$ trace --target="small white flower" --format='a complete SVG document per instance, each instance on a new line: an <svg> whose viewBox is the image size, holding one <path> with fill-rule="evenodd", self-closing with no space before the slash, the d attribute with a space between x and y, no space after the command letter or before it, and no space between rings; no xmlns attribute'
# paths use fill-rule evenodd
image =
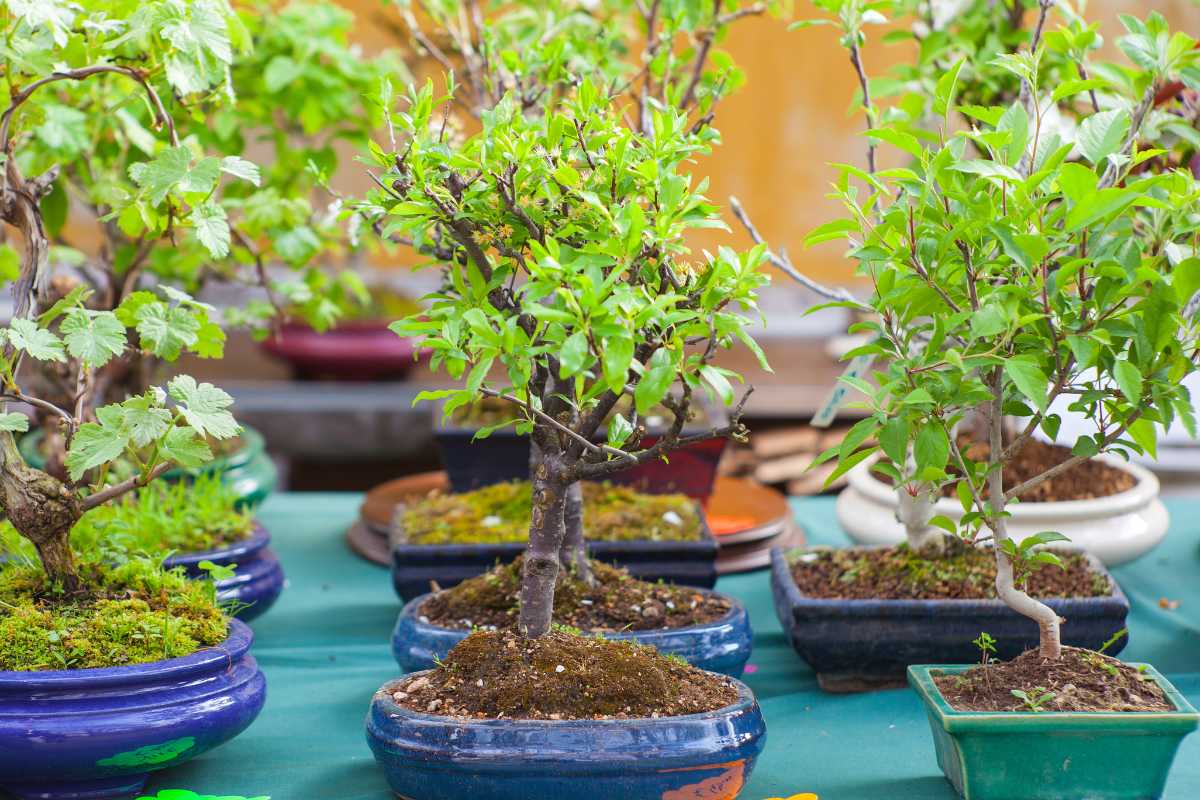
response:
<svg viewBox="0 0 1200 800"><path fill-rule="evenodd" d="M493 527L501 524L502 520L498 515L489 515L481 520L481 524L485 527Z"/></svg>
<svg viewBox="0 0 1200 800"><path fill-rule="evenodd" d="M862 22L866 24L887 24L887 18L880 12L872 9L863 12L862 17Z"/></svg>
<svg viewBox="0 0 1200 800"><path fill-rule="evenodd" d="M674 511L667 511L662 515L662 519L669 524L676 526L682 525L683 521L679 514Z"/></svg>

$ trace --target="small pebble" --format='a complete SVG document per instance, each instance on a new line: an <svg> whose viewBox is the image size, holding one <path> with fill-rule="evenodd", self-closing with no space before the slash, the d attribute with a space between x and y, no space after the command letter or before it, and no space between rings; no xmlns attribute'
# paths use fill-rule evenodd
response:
<svg viewBox="0 0 1200 800"><path fill-rule="evenodd" d="M561 673L565 671L565 666L560 664L556 666L555 671L557 673Z"/></svg>
<svg viewBox="0 0 1200 800"><path fill-rule="evenodd" d="M674 511L667 511L662 515L662 519L669 524L676 526L682 525L683 521L679 514Z"/></svg>
<svg viewBox="0 0 1200 800"><path fill-rule="evenodd" d="M481 519L480 524L485 527L494 527L502 523L502 519L496 515L490 515Z"/></svg>
<svg viewBox="0 0 1200 800"><path fill-rule="evenodd" d="M548 718L552 720L561 720L563 717L561 713L557 713L548 714Z"/></svg>
<svg viewBox="0 0 1200 800"><path fill-rule="evenodd" d="M420 677L411 683L406 687L409 692L416 692L427 687L429 685L429 681L427 677Z"/></svg>
<svg viewBox="0 0 1200 800"><path fill-rule="evenodd" d="M393 694L393 698L398 701L404 700L408 698L408 693L402 691L398 691Z"/></svg>
<svg viewBox="0 0 1200 800"><path fill-rule="evenodd" d="M476 683L477 687L483 687L484 683L483 679L478 679Z"/></svg>
<svg viewBox="0 0 1200 800"><path fill-rule="evenodd" d="M435 699L430 701L426 709L431 712L436 711L442 704L442 699Z"/></svg>

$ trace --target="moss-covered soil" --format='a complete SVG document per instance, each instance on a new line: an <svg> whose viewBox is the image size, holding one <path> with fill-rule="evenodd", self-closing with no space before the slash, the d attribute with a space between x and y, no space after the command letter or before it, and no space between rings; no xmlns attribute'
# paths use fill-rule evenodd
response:
<svg viewBox="0 0 1200 800"><path fill-rule="evenodd" d="M1158 712L1175 710L1157 683L1134 668L1115 659L1089 650L1064 647L1062 660L1042 659L1037 650L1030 650L1008 662L977 666L959 676L944 675L933 678L943 696L952 707L959 711L1012 712L1048 711L1073 712ZM1022 692L1022 696L1013 695L1014 691Z"/></svg>
<svg viewBox="0 0 1200 800"><path fill-rule="evenodd" d="M435 671L412 677L395 689L392 697L397 703L415 711L453 717L539 719L601 719L683 715L717 710L734 703L739 695L729 679L696 669L679 659L663 657L653 648L626 642L615 642L557 630L530 641L511 631L473 633L456 646Z"/></svg>
<svg viewBox="0 0 1200 800"><path fill-rule="evenodd" d="M944 557L924 557L914 553L904 545L890 548L830 550L815 550L791 556L792 574L801 592L810 597L856 599L994 599L996 570L993 552L989 549L978 549L950 540ZM1077 554L1061 554L1065 569L1046 564L1033 571L1027 588L1034 597L1099 597L1112 595L1111 583L1105 576L1093 571L1085 558Z"/></svg>
<svg viewBox="0 0 1200 800"><path fill-rule="evenodd" d="M591 586L573 571L560 570L555 592L554 621L587 632L638 631L680 627L716 621L729 613L730 605L726 599L669 584L640 581L630 576L627 571L593 560L591 566L595 581ZM420 616L432 624L459 629L495 629L512 626L518 615L522 559L500 566L431 597L419 609Z"/></svg>
<svg viewBox="0 0 1200 800"><path fill-rule="evenodd" d="M222 642L228 635L228 621L214 603L210 585L186 579L181 572L167 572L145 559L129 561L113 568L87 562L80 567L85 586L83 594L69 598L48 584L40 567L24 562L10 562L0 567L0 671L36 671L123 666L184 656Z"/></svg>
<svg viewBox="0 0 1200 800"><path fill-rule="evenodd" d="M398 514L399 534L403 540L415 544L495 543L522 543L527 541L531 510L531 485L526 481L497 484L462 494L434 493L401 509ZM682 494L651 495L607 483L584 482L584 536L593 541L696 541L702 538L700 517L694 501Z"/></svg>

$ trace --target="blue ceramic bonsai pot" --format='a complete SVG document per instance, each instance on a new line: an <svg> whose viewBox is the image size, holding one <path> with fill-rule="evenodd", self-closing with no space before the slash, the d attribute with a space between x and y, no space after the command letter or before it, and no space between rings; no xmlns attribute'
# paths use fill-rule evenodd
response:
<svg viewBox="0 0 1200 800"><path fill-rule="evenodd" d="M484 573L499 563L510 563L525 551L526 543L430 545L393 541L391 545L393 584L398 595L406 601L430 592L432 582L441 588L450 588L467 579ZM717 581L716 562L718 546L701 511L701 539L694 541L588 541L589 557L627 569L634 578L647 581L662 581L703 588L712 588Z"/></svg>
<svg viewBox="0 0 1200 800"><path fill-rule="evenodd" d="M1038 644L1037 624L1009 609L1001 600L897 600L812 598L802 594L793 579L787 555L778 548L772 550L771 584L776 613L793 648L815 670L821 687L828 691L857 691L903 685L908 665L926 663L971 663L979 657L973 641L984 630L996 639L997 657L1005 661ZM1096 558L1088 557L1093 569L1109 580L1113 594L1104 597L1051 599L1045 602L1067 621L1062 628L1063 644L1097 651L1124 626L1130 605L1115 581ZM1107 654L1115 655L1128 643L1125 636L1107 649Z"/></svg>
<svg viewBox="0 0 1200 800"><path fill-rule="evenodd" d="M917 665L908 667L908 681L925 703L933 735L938 763L948 780L965 800L1150 800L1160 798L1179 744L1200 722L1200 715L1176 689L1152 667L1142 665L1147 676L1159 684L1176 710L1172 712L957 712L946 703L933 680L936 674L960 674L970 667Z"/></svg>
<svg viewBox="0 0 1200 800"><path fill-rule="evenodd" d="M384 686L373 699L367 719L367 740L393 791L407 800L462 800L467 797L506 800L679 800L694 798L733 800L744 786L765 743L765 723L749 688L738 682L739 700L730 706L710 713L652 719L553 721L527 720L473 720L418 713L397 705L391 696L401 682L395 681Z"/></svg>
<svg viewBox="0 0 1200 800"><path fill-rule="evenodd" d="M736 678L741 677L752 650L752 632L748 613L742 604L734 598L721 595L732 604L729 612L718 621L679 628L605 633L606 638L614 640L629 640L656 647L662 654L679 656L698 668ZM394 657L405 673L433 669L436 661L444 658L453 647L469 635L469 630L443 627L422 621L419 611L424 602L433 595L427 594L409 601L403 608L393 632L392 643ZM697 590L709 594L717 594L706 590Z"/></svg>
<svg viewBox="0 0 1200 800"><path fill-rule="evenodd" d="M254 531L248 539L231 546L203 552L175 554L165 561L166 567L182 567L191 578L206 577L206 572L198 566L205 561L235 568L234 577L216 582L218 601L223 602L236 602L241 606L234 615L246 622L261 615L274 604L283 589L285 577L282 567L275 553L269 547L271 539L269 532L256 522Z"/></svg>
<svg viewBox="0 0 1200 800"><path fill-rule="evenodd" d="M266 693L265 678L249 652L253 636L248 627L234 619L225 643L181 658L123 667L39 672L0 672L0 788L19 800L112 800L136 796L144 786L151 772L181 764L235 737L249 726L262 709Z"/></svg>

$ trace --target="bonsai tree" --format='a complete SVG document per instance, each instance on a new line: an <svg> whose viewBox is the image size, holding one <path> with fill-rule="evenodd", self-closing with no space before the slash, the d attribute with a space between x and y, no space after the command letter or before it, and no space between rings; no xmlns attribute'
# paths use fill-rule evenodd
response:
<svg viewBox="0 0 1200 800"><path fill-rule="evenodd" d="M740 340L762 357L737 309L753 309L763 250L694 254L685 246L684 235L692 228L721 225L717 212L681 168L688 160L706 151L717 134L674 108L653 108L645 132L626 124L617 101L585 77L553 107L525 107L519 93L510 90L483 116L483 131L458 143L447 140L441 120L460 88L439 97L430 85L409 90L396 120L397 149L379 157L382 189L367 207L382 215L384 226L445 255L446 283L423 315L402 320L392 327L402 335L420 336L435 366L464 381L460 389L423 393L418 399L446 398L446 412L485 397L511 403L512 418L505 422L530 435L535 448L529 546L524 562L519 629L528 637L539 637L550 628L554 584L561 566L586 571L578 481L600 478L702 438L746 435L740 420L743 396L728 425L690 437L682 434L696 392L705 391L733 405L735 374L712 363L719 351ZM654 446L642 446L644 414L658 403L670 409L674 422Z"/></svg>
<svg viewBox="0 0 1200 800"><path fill-rule="evenodd" d="M229 438L239 431L228 410L232 398L217 388L180 375L164 389L151 390L89 412L103 370L126 351L132 336L149 352L173 360L186 348L216 348L222 337L212 318L212 308L166 286L161 296L137 291L110 310L89 309L90 292L80 286L38 314L49 289L52 261L45 210L62 172L62 164L47 165L38 149L26 149L32 138L79 142L61 122L72 117L70 108L44 100L61 85L117 84L122 106L140 107L169 144L160 156L128 166L139 192L114 195L110 211L118 217L131 209L154 219L158 234L192 238L209 248L225 224L208 199L222 171L241 177L254 175L253 166L239 158L201 158L182 140L162 98L220 85L226 76L228 16L217 3L151 3L123 18L109 17L106 4L20 4L5 17L6 39L13 44L4 56L10 102L0 116L0 147L6 168L0 183L0 208L4 221L20 231L20 252L9 251L15 314L0 336L0 398L26 403L56 419L68 444L66 481L27 466L17 448L13 435L28 428L27 416L5 409L0 420L0 507L20 534L34 543L49 579L73 593L81 587L69 541L69 530L83 512L146 484L174 465L196 466L212 456L203 437ZM64 364L71 360L73 392L69 403L55 402L29 389L22 367L29 364ZM107 467L126 456L138 467L134 475L111 483ZM181 35L191 24L206 32L200 38Z"/></svg>
<svg viewBox="0 0 1200 800"><path fill-rule="evenodd" d="M225 337L218 322L261 328L292 314L323 330L347 307L369 299L361 279L355 271L329 269L356 242L353 228L337 219L338 198L323 187L337 167L336 142L365 143L376 115L365 98L377 94L381 75L399 69L390 57L366 62L347 42L351 15L326 2L293 2L280 9L256 0L235 14L224 2L151 3L121 20L102 4L53 3L55 14L19 13L7 19L10 32L34 49L30 61L10 53L5 70L14 91L29 86L6 118L5 136L27 174L55 174L41 199L44 262L58 270L58 280L41 297L48 303L77 285L90 287L89 308L112 311L153 285L168 285L195 295L215 283L258 287L262 296L219 316L213 312L166 344L135 338L137 346L99 370L85 413L90 419L92 402L146 390L160 362L186 352L203 358L220 357ZM75 363L42 366L40 390L67 406L73 404ZM56 79L40 86L32 83L64 62L109 73L109 79L88 81ZM264 170L244 158L251 147L271 166ZM271 276L276 264L289 270L286 280ZM62 449L62 441L51 435L51 456ZM53 471L61 469L60 452L50 460ZM13 249L4 249L12 278ZM201 37L185 33L193 27L204 30Z"/></svg>
<svg viewBox="0 0 1200 800"><path fill-rule="evenodd" d="M1138 165L1163 153L1138 144L1157 90L1165 81L1196 74L1195 41L1182 34L1170 34L1160 16L1143 22L1127 18L1120 46L1133 63L1120 69L1121 82L1047 84L1041 67L1048 44L998 57L993 64L1021 82L1021 94L1009 106L956 107L954 78L940 82L934 102L947 118L955 108L974 119L971 129L956 131L943 124L937 145L922 146L908 122L880 123L868 135L911 153L910 166L874 173L843 165L834 191L851 214L809 236L817 241L838 230L874 290L867 304L877 317L855 326L874 337L857 352L887 361L875 385L852 381L868 397L869 417L855 426L835 452L841 473L881 449L888 459L876 465L930 515L928 499L952 483L965 511L959 526L944 517L924 520L977 544L993 544L997 567L996 592L1007 605L1039 624L1041 656L1057 659L1061 653L1058 615L1021 589L1031 566L1058 560L1040 546L1065 537L1047 532L1016 542L1006 532L1007 507L1045 481L1100 453L1155 453L1157 430L1179 419L1190 431L1195 429L1191 399L1180 381L1196 368L1196 292L1200 284L1200 264L1194 248L1200 187L1187 169L1138 174ZM1062 396L1095 426L1077 439L1069 458L1016 485L1005 485L1004 469L1038 431L1055 439L1061 422L1049 405ZM982 417L987 431L986 453L974 458L959 445L957 427L972 411ZM1080 121L1073 139L1042 127L1053 106ZM1006 436L1006 416L1018 423ZM1092 90L1104 110L1092 107Z"/></svg>
<svg viewBox="0 0 1200 800"><path fill-rule="evenodd" d="M371 150L385 176L371 175L381 189L359 208L380 235L435 257L444 268L463 258L461 236L445 223L445 217L413 221L413 215L397 215L396 206L414 192L428 202L423 189L415 186L409 159L422 140L437 148L455 147L462 141L453 122L463 116L480 119L488 136L495 115L550 116L582 91L582 81L589 81L589 112L605 102L629 104L627 125L647 136L665 136L652 128L652 112L671 108L679 119L674 136L695 138L697 150L716 135L709 127L717 102L744 79L726 55L715 46L735 21L776 9L780 4L723 2L698 10L688 4L621 2L590 7L571 2L472 4L468 14L459 14L459 3L435 0L413 3L397 0L404 36L418 55L427 55L449 72L447 94L435 98L432 86L409 94L409 107L429 114L438 105L443 116L431 120L430 140L413 138L405 145L399 136L416 130L408 112L399 128L389 122L389 147ZM470 180L492 177L492 200L501 204L492 222L503 237L517 237L498 252L502 257L524 252L535 227L539 232L534 241L540 243L549 227L523 207L514 182L519 170L516 164L489 163L495 175L477 174ZM562 559L589 576L583 543L581 491L577 481L566 482L567 545ZM555 149L578 144L590 171L597 167L590 146L582 119L563 129L557 122L550 137ZM472 173L464 166L449 176L452 197L471 187L453 184ZM531 476L544 456L537 436L531 438ZM483 251L501 246L496 233L478 230ZM632 58L625 42L645 37L641 58ZM468 401L465 393L444 406L447 415ZM615 396L598 418L601 423L620 398ZM724 225L716 218L696 222L696 227ZM432 20L434 34L422 28L420 17ZM636 463L626 458L612 472ZM434 351L434 366L441 364L443 355ZM448 270L445 282L453 286L455 278ZM557 32L552 40L546 40L545 30ZM685 444L710 436L689 437ZM566 192L575 188L559 182Z"/></svg>

